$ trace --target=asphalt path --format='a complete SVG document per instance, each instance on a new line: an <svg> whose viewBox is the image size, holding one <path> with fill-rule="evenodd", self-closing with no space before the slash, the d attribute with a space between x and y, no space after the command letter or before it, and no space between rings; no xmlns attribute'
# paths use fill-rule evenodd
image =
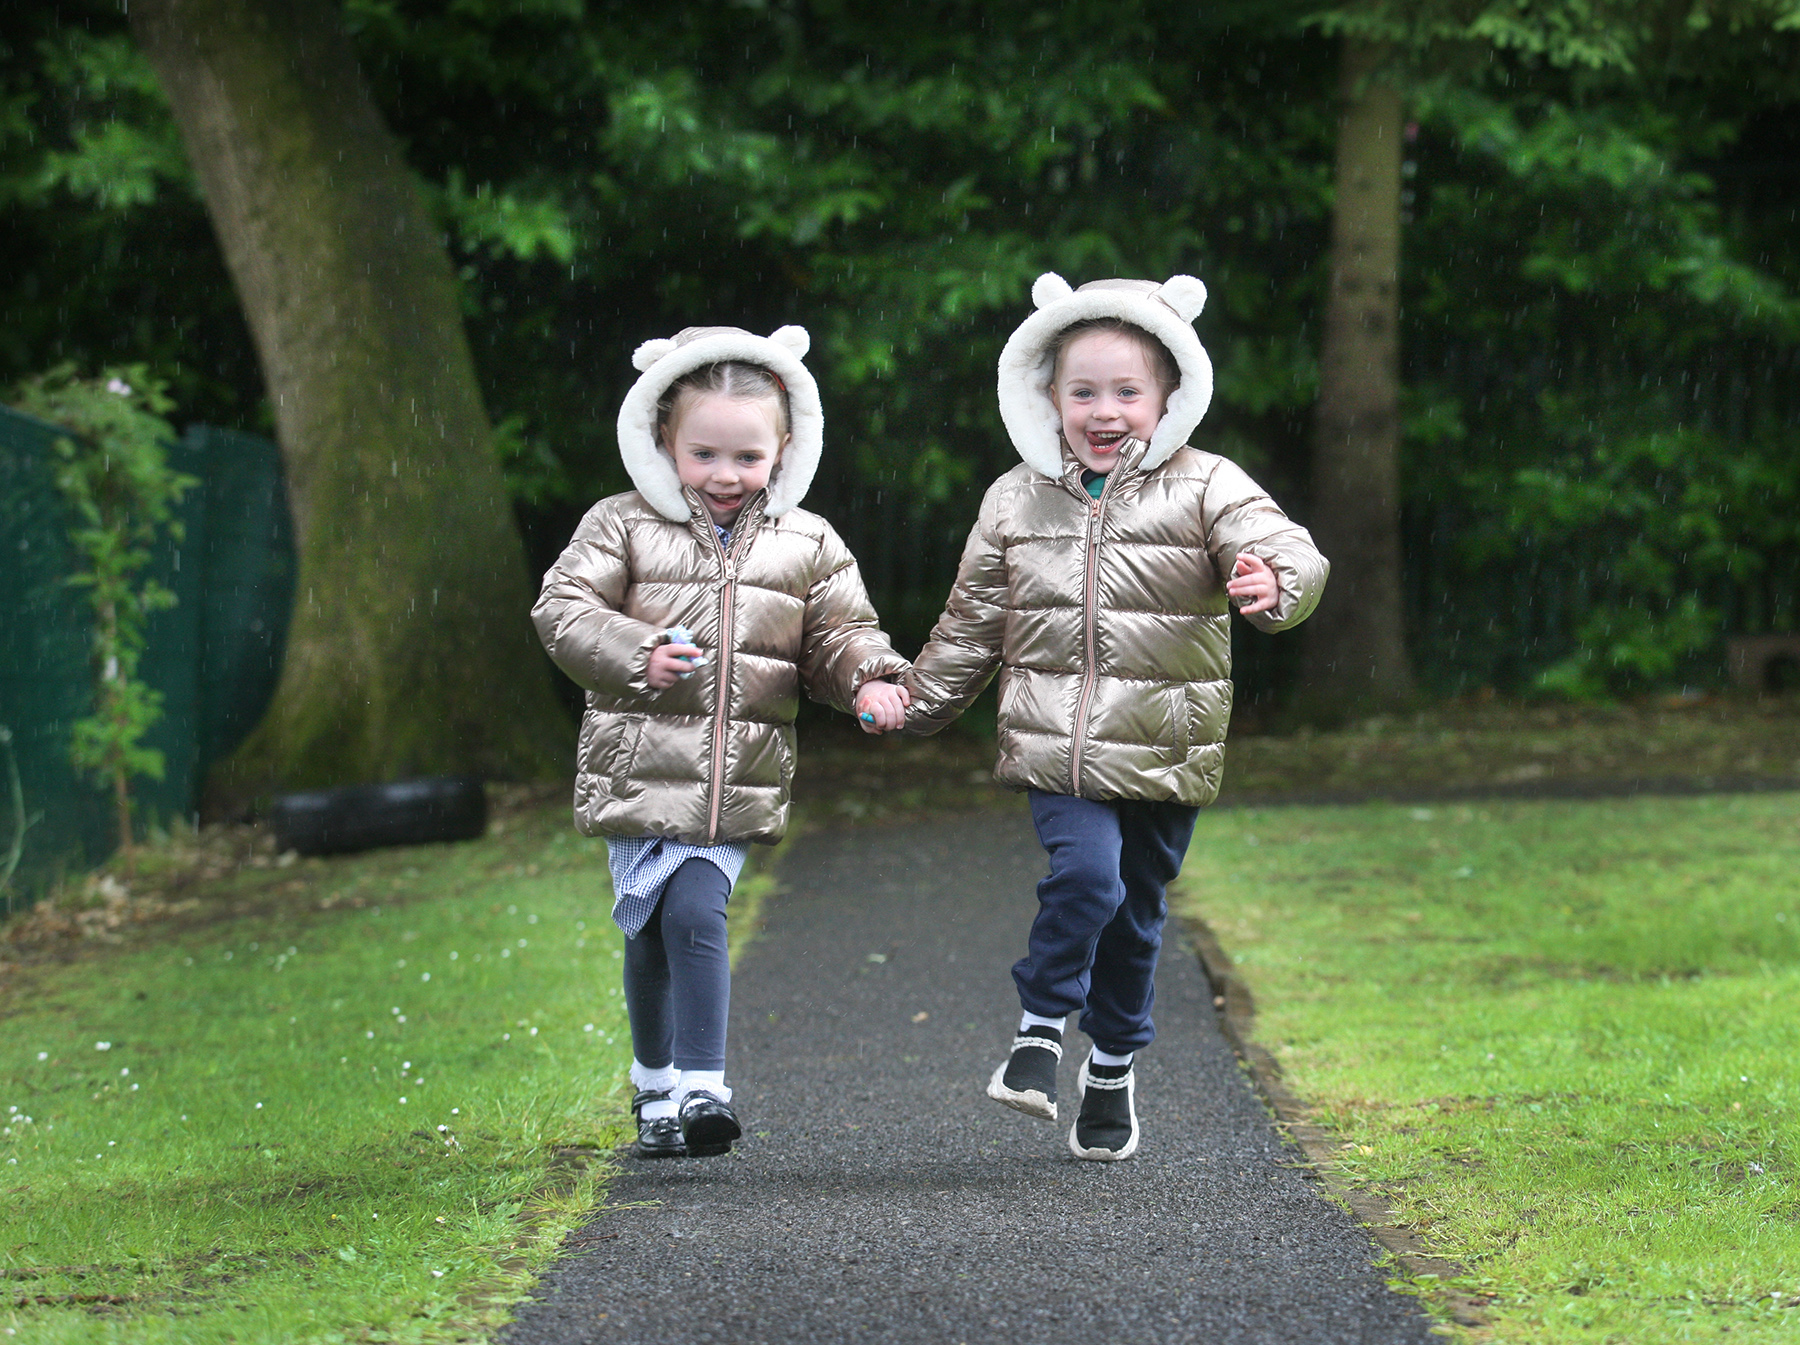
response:
<svg viewBox="0 0 1800 1345"><path fill-rule="evenodd" d="M503 1336L512 1345L840 1342L1027 1342L1135 1345L1139 1342L1420 1343L1438 1340L1411 1299L1386 1289L1369 1236L1322 1192L1275 1129L1219 1032L1210 993L1193 952L1170 937L1158 975L1155 1044L1138 1058L1141 1153L1123 1164L1077 1162L1066 1148L1076 1071L1088 1044L1071 1028L1060 1082L1064 1120L1052 1125L989 1102L982 1089L1012 1038L1018 1009L1007 968L1021 954L1045 863L1021 804L1016 814L984 813L948 824L874 828L806 837L789 850L760 935L734 976L729 1075L747 1135L729 1158L624 1163L600 1212Z"/></svg>

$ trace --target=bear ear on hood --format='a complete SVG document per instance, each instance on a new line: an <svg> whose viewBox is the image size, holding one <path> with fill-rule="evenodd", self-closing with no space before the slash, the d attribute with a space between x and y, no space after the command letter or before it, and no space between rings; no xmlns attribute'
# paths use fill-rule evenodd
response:
<svg viewBox="0 0 1800 1345"><path fill-rule="evenodd" d="M769 340L790 351L797 359L805 356L810 348L810 336L805 328L797 325L786 325L771 333Z"/></svg>
<svg viewBox="0 0 1800 1345"><path fill-rule="evenodd" d="M1069 297L1073 292L1072 287L1059 274L1047 272L1039 276L1032 286L1031 295L1034 307L1040 310Z"/></svg>
<svg viewBox="0 0 1800 1345"><path fill-rule="evenodd" d="M677 348L677 342L667 338L659 338L646 341L638 346L632 355L632 364L640 372L646 372L658 361Z"/></svg>
<svg viewBox="0 0 1800 1345"><path fill-rule="evenodd" d="M1176 312L1183 321L1191 323L1203 309L1207 296L1207 289L1203 282L1192 276L1178 274L1168 279L1156 292L1156 296Z"/></svg>

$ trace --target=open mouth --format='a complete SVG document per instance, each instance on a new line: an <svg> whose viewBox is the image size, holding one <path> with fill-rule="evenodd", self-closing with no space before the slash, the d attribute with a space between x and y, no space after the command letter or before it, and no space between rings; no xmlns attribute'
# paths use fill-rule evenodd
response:
<svg viewBox="0 0 1800 1345"><path fill-rule="evenodd" d="M1106 453L1117 450L1126 437L1125 431L1107 431L1105 432L1089 432L1086 437L1090 450L1099 453Z"/></svg>

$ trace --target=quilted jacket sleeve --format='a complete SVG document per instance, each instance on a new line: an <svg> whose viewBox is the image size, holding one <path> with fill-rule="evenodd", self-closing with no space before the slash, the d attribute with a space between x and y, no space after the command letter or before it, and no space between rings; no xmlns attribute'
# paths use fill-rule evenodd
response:
<svg viewBox="0 0 1800 1345"><path fill-rule="evenodd" d="M658 628L624 615L620 610L630 578L625 522L613 500L604 500L588 512L568 546L548 572L531 615L541 640L554 662L583 689L616 696L649 694L645 676L650 652L663 637Z"/></svg>
<svg viewBox="0 0 1800 1345"><path fill-rule="evenodd" d="M933 734L955 719L986 687L1001 663L1008 586L1004 546L1001 541L1003 480L992 485L984 498L976 524L970 532L945 609L904 683L912 698L906 725L907 732Z"/></svg>
<svg viewBox="0 0 1800 1345"><path fill-rule="evenodd" d="M1275 574L1280 590L1276 607L1244 618L1264 631L1275 632L1297 625L1315 610L1323 591L1330 566L1305 528L1291 521L1256 482L1229 460L1220 459L1205 491L1202 506L1208 551L1220 575L1230 575L1240 553L1249 552L1266 562Z"/></svg>
<svg viewBox="0 0 1800 1345"><path fill-rule="evenodd" d="M908 662L894 651L886 634L881 631L854 558L829 524L823 525L818 572L807 594L803 619L803 639L799 670L802 683L811 697L847 713L853 712L855 697L864 683L905 671Z"/></svg>

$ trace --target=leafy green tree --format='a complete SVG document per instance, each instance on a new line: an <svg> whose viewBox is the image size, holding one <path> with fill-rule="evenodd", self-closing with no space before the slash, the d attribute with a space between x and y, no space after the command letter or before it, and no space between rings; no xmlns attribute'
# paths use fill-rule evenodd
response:
<svg viewBox="0 0 1800 1345"><path fill-rule="evenodd" d="M1304 695L1317 706L1344 709L1390 705L1405 699L1414 686L1403 616L1400 374L1402 146L1407 101L1466 119L1495 82L1494 57L1503 58L1501 80L1515 70L1569 73L1571 101L1597 103L1614 86L1641 81L1640 65L1656 59L1670 66L1705 49L1712 27L1768 34L1800 23L1800 7L1787 0L1716 0L1712 4L1645 5L1634 0L1362 0L1314 19L1341 39L1342 59L1330 284L1322 340L1320 395L1315 416L1312 475L1316 530L1334 562L1332 594L1305 632ZM1722 270L1778 305L1775 287L1719 256ZM1694 647L1698 604L1689 601L1676 619L1681 640Z"/></svg>
<svg viewBox="0 0 1800 1345"><path fill-rule="evenodd" d="M824 0L689 5L670 12L604 2L346 0L341 13L365 77L443 232L508 488L534 558L546 562L592 498L625 487L611 437L632 343L695 321L806 322L828 401L830 452L812 498L850 537L892 626L917 635L935 614L981 488L1012 461L992 403L992 363L1038 269L1069 275L1199 273L1212 291L1201 329L1218 365L1218 397L1197 442L1245 461L1305 523L1328 532L1336 506L1308 496L1328 310L1339 80L1346 39L1385 44L1409 123L1391 199L1406 233L1397 294L1397 499L1384 515L1398 532L1408 662L1425 691L1526 686L1579 653L1591 620L1696 599L1708 645L1676 653L1662 674L1605 665L1608 690L1701 674L1722 630L1778 624L1793 553L1728 491L1718 523L1739 561L1715 571L1676 566L1671 600L1614 570L1616 518L1591 509L1527 530L1532 469L1581 482L1628 436L1693 429L1777 472L1792 436L1794 339L1779 316L1799 279L1791 182L1768 165L1792 160L1794 34L1714 8L1707 28L1625 27L1631 66L1576 58L1575 40L1543 46L1576 7L1467 5L1428 30L1408 5L1402 30L1305 27L1309 7L1278 3L1073 5L934 3L883 12ZM179 140L111 6L93 0L82 29L30 27L36 3L0 15L0 31L34 34L0 78L23 112L0 125L0 232L18 240L0 357L41 368L45 350L129 349L159 361L192 414L248 426L262 412L257 374L189 180L158 147ZM1239 655L1252 698L1288 672L1290 643L1245 636ZM1333 599L1347 593L1362 547L1334 545ZM1662 491L1649 491L1648 531L1671 522ZM152 199L95 194L115 175Z"/></svg>
<svg viewBox="0 0 1800 1345"><path fill-rule="evenodd" d="M525 619L530 590L460 319L455 280L416 181L369 94L333 4L317 0L143 0L129 10L132 28L167 96L255 340L284 455L299 552L298 597L273 705L215 785L229 797L248 797L271 788L446 770L509 776L542 774L566 755L566 730Z"/></svg>

